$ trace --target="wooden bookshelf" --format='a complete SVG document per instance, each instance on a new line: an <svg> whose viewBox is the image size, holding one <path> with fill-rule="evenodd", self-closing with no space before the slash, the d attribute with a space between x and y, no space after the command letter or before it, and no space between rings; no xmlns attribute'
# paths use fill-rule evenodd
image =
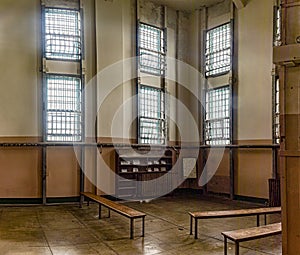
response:
<svg viewBox="0 0 300 255"><path fill-rule="evenodd" d="M154 181L149 184L149 181L155 180L164 175L172 169L172 151L170 150L152 149L150 153L147 148L143 148L136 150L123 148L121 149L116 149L116 196L119 198L140 200L144 198L149 198L154 197L160 194L160 186L168 185L171 185L171 178L164 178L163 185L162 185L161 180L157 183Z"/></svg>

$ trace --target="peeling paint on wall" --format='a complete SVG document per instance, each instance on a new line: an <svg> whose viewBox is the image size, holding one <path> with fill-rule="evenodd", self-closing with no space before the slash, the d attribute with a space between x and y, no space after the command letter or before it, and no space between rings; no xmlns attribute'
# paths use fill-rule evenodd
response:
<svg viewBox="0 0 300 255"><path fill-rule="evenodd" d="M160 27L161 27L163 23L163 19L162 15L163 11L163 7L160 5L155 4L150 1L144 0L139 0L139 17L140 21L153 25Z"/></svg>

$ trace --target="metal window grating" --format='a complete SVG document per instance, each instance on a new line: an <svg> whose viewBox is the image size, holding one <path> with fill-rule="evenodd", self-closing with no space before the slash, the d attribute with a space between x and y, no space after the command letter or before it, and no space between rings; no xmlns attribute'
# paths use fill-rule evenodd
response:
<svg viewBox="0 0 300 255"><path fill-rule="evenodd" d="M276 7L275 9L274 18L274 43L273 41L274 46L280 46L281 44L281 9L280 7Z"/></svg>
<svg viewBox="0 0 300 255"><path fill-rule="evenodd" d="M219 75L230 71L231 67L231 25L232 24L228 23L207 31L206 36L206 51L205 56L206 60L205 67L205 73L206 77L211 76Z"/></svg>
<svg viewBox="0 0 300 255"><path fill-rule="evenodd" d="M82 137L82 111L81 82L80 78L75 77L52 75L47 75L46 80L47 95L46 110L46 131L47 141L81 141Z"/></svg>
<svg viewBox="0 0 300 255"><path fill-rule="evenodd" d="M156 88L142 85L140 85L139 92L139 143L146 144L165 144L165 101L164 94L161 89Z"/></svg>
<svg viewBox="0 0 300 255"><path fill-rule="evenodd" d="M80 12L75 10L60 9L50 8L45 8L45 29L44 41L45 53L45 57L50 59L73 60L81 60L81 33L80 16Z"/></svg>
<svg viewBox="0 0 300 255"><path fill-rule="evenodd" d="M206 144L211 145L215 145L230 144L230 114L229 105L230 93L229 86L219 88L206 91L206 101L205 136L205 140Z"/></svg>
<svg viewBox="0 0 300 255"><path fill-rule="evenodd" d="M280 118L279 93L279 77L275 77L274 90L274 114L273 118L274 132L274 142L277 144L281 143L280 142Z"/></svg>
<svg viewBox="0 0 300 255"><path fill-rule="evenodd" d="M140 71L156 75L163 75L165 70L165 60L164 33L163 29L160 29L143 23L139 23L139 65Z"/></svg>

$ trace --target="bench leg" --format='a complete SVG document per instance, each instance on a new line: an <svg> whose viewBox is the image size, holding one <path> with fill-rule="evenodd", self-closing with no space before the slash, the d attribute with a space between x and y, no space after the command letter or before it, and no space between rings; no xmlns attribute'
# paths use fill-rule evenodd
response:
<svg viewBox="0 0 300 255"><path fill-rule="evenodd" d="M108 209L108 218L112 217L111 216L111 212L109 208Z"/></svg>
<svg viewBox="0 0 300 255"><path fill-rule="evenodd" d="M236 242L235 245L235 255L239 255L239 242Z"/></svg>
<svg viewBox="0 0 300 255"><path fill-rule="evenodd" d="M142 217L142 237L146 236L145 235L145 217Z"/></svg>
<svg viewBox="0 0 300 255"><path fill-rule="evenodd" d="M91 205L90 204L90 200L91 199L87 198L87 206Z"/></svg>
<svg viewBox="0 0 300 255"><path fill-rule="evenodd" d="M198 220L199 219L195 218L195 228L194 232L195 236L195 239L198 239Z"/></svg>
<svg viewBox="0 0 300 255"><path fill-rule="evenodd" d="M261 226L260 225L260 218L258 214L257 216L257 227Z"/></svg>
<svg viewBox="0 0 300 255"><path fill-rule="evenodd" d="M80 195L80 196L79 200L80 198L79 204L79 208L82 208L83 203L84 199L84 196L82 195Z"/></svg>
<svg viewBox="0 0 300 255"><path fill-rule="evenodd" d="M101 204L99 202L99 213L98 218L101 219Z"/></svg>
<svg viewBox="0 0 300 255"><path fill-rule="evenodd" d="M227 255L227 237L224 236L224 255Z"/></svg>
<svg viewBox="0 0 300 255"><path fill-rule="evenodd" d="M267 216L268 215L264 214L264 222L266 226L267 224Z"/></svg>
<svg viewBox="0 0 300 255"><path fill-rule="evenodd" d="M131 218L130 221L130 239L133 239L134 234L133 230L134 224L133 218Z"/></svg>
<svg viewBox="0 0 300 255"><path fill-rule="evenodd" d="M193 218L190 214L190 235L192 235L193 219Z"/></svg>

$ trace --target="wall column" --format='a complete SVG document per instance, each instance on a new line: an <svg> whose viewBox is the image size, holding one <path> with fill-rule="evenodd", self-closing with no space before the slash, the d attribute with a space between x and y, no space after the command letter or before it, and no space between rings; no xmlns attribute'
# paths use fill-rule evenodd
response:
<svg viewBox="0 0 300 255"><path fill-rule="evenodd" d="M279 70L280 84L280 102L281 106L280 125L281 133L280 156L282 211L282 222L283 232L282 236L283 244L283 254L299 254L300 246L300 153L300 64L300 44L296 42L299 40L300 32L300 21L299 17L300 11L300 0L281 0L282 12L282 24L281 29L282 45L278 47L274 47L274 54L273 52L274 61L277 65Z"/></svg>

